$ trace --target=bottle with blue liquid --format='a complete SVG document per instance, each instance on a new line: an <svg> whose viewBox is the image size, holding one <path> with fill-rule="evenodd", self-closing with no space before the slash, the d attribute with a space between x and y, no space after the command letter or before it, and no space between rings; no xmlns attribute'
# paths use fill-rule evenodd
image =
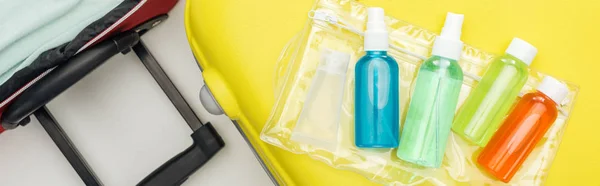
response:
<svg viewBox="0 0 600 186"><path fill-rule="evenodd" d="M382 8L369 8L367 26L364 37L364 49L367 54L357 62L355 69L355 143L357 147L364 148L394 148L398 146L399 134L399 85L398 64L387 52L389 47L388 42L388 34L384 20L384 12Z"/></svg>

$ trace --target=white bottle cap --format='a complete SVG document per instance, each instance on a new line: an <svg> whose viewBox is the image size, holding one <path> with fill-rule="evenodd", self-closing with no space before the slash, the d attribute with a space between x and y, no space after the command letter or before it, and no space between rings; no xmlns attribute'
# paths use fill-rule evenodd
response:
<svg viewBox="0 0 600 186"><path fill-rule="evenodd" d="M368 17L364 39L364 51L387 51L389 47L388 40L388 34L384 20L385 20L384 11L382 8L379 7L367 8Z"/></svg>
<svg viewBox="0 0 600 186"><path fill-rule="evenodd" d="M511 55L524 62L525 64L530 65L537 53L537 48L522 39L514 37L513 39L508 47L505 52Z"/></svg>
<svg viewBox="0 0 600 186"><path fill-rule="evenodd" d="M324 64L322 65L321 69L326 71L329 73L342 74L346 74L348 66L350 59L350 54L338 51L330 50L325 50L322 55L323 55Z"/></svg>
<svg viewBox="0 0 600 186"><path fill-rule="evenodd" d="M440 56L456 60L460 60L459 59L461 55L463 46L463 42L460 40L462 25L464 19L464 15L448 12L442 31L440 35L436 37L433 47L432 51L432 55Z"/></svg>
<svg viewBox="0 0 600 186"><path fill-rule="evenodd" d="M545 76L540 85L538 85L537 90L541 92L549 97L556 103L560 105L560 104L564 98L568 95L569 91L568 87L564 84L556 79L549 76Z"/></svg>

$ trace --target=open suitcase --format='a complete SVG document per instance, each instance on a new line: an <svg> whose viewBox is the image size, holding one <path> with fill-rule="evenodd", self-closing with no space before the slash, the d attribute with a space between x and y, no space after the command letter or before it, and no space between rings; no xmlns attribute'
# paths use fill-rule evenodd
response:
<svg viewBox="0 0 600 186"><path fill-rule="evenodd" d="M120 53L124 54L133 51L138 57L194 132L191 136L194 144L164 164L138 183L138 185L179 185L204 164L224 146L224 142L210 123L204 123L199 119L141 40L140 36L167 19L167 14L176 4L178 0L125 0L101 18L88 25L71 41L42 53L29 65L15 72L6 82L0 86L0 108L2 123L0 127L0 133L26 125L30 120L28 116L32 115L36 117L86 185L103 185L93 171L55 119L45 105L53 99L113 56Z"/></svg>

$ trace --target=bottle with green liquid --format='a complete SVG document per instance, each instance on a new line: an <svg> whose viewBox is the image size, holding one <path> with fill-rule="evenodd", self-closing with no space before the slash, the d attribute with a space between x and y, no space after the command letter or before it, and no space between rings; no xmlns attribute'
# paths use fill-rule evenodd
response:
<svg viewBox="0 0 600 186"><path fill-rule="evenodd" d="M459 95L463 80L463 75L462 70L457 61L461 55L463 44L460 40L461 29L464 16L461 14L448 13L440 36L436 37L432 51L432 57L424 61L419 70L409 106L397 153L398 158L409 162L428 167L440 167L442 162L446 146L458 100Z"/></svg>
<svg viewBox="0 0 600 186"><path fill-rule="evenodd" d="M494 134L501 124L527 80L528 76L528 66L532 61L537 53L537 49L533 46L525 41L518 38L514 38L507 49L505 54L494 60L489 66L481 80L473 90L460 109L452 126L452 130L460 136L467 140L480 146L485 146Z"/></svg>

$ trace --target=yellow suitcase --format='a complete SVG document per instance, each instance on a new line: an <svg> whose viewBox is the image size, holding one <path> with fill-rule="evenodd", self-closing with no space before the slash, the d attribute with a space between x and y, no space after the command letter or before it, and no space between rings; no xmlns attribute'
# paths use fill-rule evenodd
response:
<svg viewBox="0 0 600 186"><path fill-rule="evenodd" d="M263 0L243 1L221 0L210 1L188 0L186 5L185 20L187 35L193 52L202 69L206 85L222 109L236 124L258 154L276 182L282 185L376 185L354 172L334 169L305 155L293 154L260 141L260 133L270 114L275 94L276 63L282 49L305 25L307 14L314 4L314 0ZM600 146L592 141L600 141L600 136L595 135L600 128L599 121L593 114L600 109L600 99L596 98L600 91L593 77L600 66L591 53L597 44L591 41L600 41L600 25L596 23L600 18L600 2L563 3L558 1L530 0L442 0L410 1L369 0L362 2L370 6L385 7L387 14L437 32L446 12L451 11L466 14L462 38L464 42L493 53L501 53L512 37L521 37L537 46L540 52L532 68L569 80L590 92L580 94L578 99L586 104L575 104L575 115L571 117L564 141L549 176L548 185L583 185L595 176L594 169L600 165L597 158L600 153ZM596 46L595 52L600 51Z"/></svg>

